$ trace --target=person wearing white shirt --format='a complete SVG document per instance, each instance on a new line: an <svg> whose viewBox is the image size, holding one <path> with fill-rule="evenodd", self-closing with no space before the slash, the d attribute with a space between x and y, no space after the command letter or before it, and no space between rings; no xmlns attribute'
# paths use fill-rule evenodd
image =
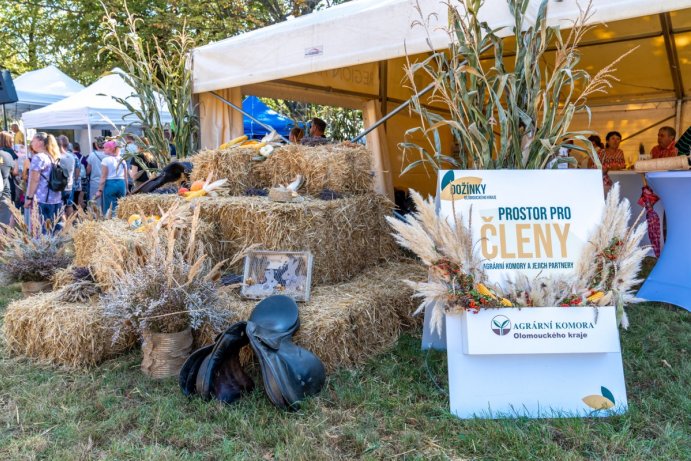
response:
<svg viewBox="0 0 691 461"><path fill-rule="evenodd" d="M104 144L105 157L101 163L101 173L99 185L95 195L93 199L103 198L102 206L104 214L110 213L115 214L118 199L124 197L127 192L127 170L125 161L120 156L120 150L118 144L114 141L109 141Z"/></svg>

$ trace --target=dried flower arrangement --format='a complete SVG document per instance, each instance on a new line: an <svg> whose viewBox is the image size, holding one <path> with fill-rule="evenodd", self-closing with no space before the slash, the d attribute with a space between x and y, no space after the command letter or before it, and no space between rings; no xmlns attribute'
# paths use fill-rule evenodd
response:
<svg viewBox="0 0 691 461"><path fill-rule="evenodd" d="M74 218L62 218L62 228L54 229L54 223L44 223L47 228L46 233L42 232L43 225L37 208L33 209L30 220L30 225L25 222L21 211L15 207L10 201L6 200L14 221L14 226L0 224L0 275L5 283L28 282L37 282L49 280L55 272L68 266L73 258L70 233Z"/></svg>
<svg viewBox="0 0 691 461"><path fill-rule="evenodd" d="M191 205L176 203L167 212L162 212L160 220L145 230L145 243L135 251L125 254L115 254L109 262L115 282L113 289L100 296L106 317L116 320L113 342L132 328L141 334L145 331L160 333L177 333L189 327L196 329L207 321L215 331L220 331L227 319L227 314L218 308L219 300L216 287L224 261L214 265L210 263L203 246L196 239L196 231L200 224L199 216L200 208L196 207L191 211ZM183 232L188 232L187 245L183 248L175 244Z"/></svg>
<svg viewBox="0 0 691 461"><path fill-rule="evenodd" d="M531 279L519 273L503 287L488 283L477 248L477 241L473 239L469 223L464 222L462 216L456 214L453 224L438 216L432 199L424 200L416 191L410 191L418 211L406 216L406 222L387 216L388 223L395 229L394 237L400 245L416 254L429 269L429 280L425 282L405 282L415 290L415 297L423 299L416 313L432 308L432 326L438 332L445 312L474 311L485 308L526 307L541 307L616 306L618 319L625 329L628 325L623 305L638 302L633 293L642 260L648 250L639 245L647 229L646 222L629 227L630 207L627 199L620 200L619 185L615 184L607 197L602 218L592 233L580 256L573 273L567 276L546 276Z"/></svg>

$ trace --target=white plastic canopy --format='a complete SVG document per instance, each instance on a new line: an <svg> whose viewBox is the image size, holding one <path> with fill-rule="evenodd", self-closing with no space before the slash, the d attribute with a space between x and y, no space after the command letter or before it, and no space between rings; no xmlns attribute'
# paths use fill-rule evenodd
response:
<svg viewBox="0 0 691 461"><path fill-rule="evenodd" d="M354 0L344 4L197 48L193 52L194 93L198 93L274 80L326 70L390 59L430 51L430 42L436 50L448 47L448 35L440 29L448 24L447 3L440 0ZM593 13L590 23L603 23L661 13L691 7L691 0L592 0ZM481 12L491 28L507 27L503 32L508 35L513 22L506 6L506 0L486 0ZM574 0L550 0L549 5L549 22L567 27L579 13L578 1ZM528 20L535 18L540 0L530 2L526 15ZM422 17L429 21L428 30L415 25ZM600 37L600 41L605 42L620 38L613 35ZM629 30L629 35L636 35L641 31Z"/></svg>
<svg viewBox="0 0 691 461"><path fill-rule="evenodd" d="M52 64L44 68L24 73L13 80L18 99L16 103L6 105L9 113L15 117L19 117L22 113L43 107L59 101L76 93L85 87L65 74Z"/></svg>
<svg viewBox="0 0 691 461"><path fill-rule="evenodd" d="M128 102L137 109L141 106L134 89L124 81L122 77L114 73L110 73L87 87L65 99L40 109L24 113L22 119L25 127L30 128L57 129L79 129L88 128L111 129L139 121L125 106L116 101L111 97L129 98ZM171 118L167 109L161 112L162 123L170 123Z"/></svg>

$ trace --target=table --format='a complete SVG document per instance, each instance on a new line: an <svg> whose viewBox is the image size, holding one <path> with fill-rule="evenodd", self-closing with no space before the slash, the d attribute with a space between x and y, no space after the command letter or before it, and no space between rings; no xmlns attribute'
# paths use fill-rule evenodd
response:
<svg viewBox="0 0 691 461"><path fill-rule="evenodd" d="M631 227L634 223L640 217L639 223L645 221L645 212L641 217L641 213L644 212L644 208L638 205L637 201L641 195L643 184L643 174L632 171L610 171L609 175L614 184L617 181L620 185L620 197L629 199L631 207L631 216L629 220L629 227ZM661 200L654 205L654 209L660 218L661 226L664 212L664 205ZM650 241L646 232L640 244L642 246L650 246ZM651 247L648 252L650 256L655 256ZM664 245L663 238L661 235L661 245ZM653 190L657 193L656 189L653 186Z"/></svg>
<svg viewBox="0 0 691 461"><path fill-rule="evenodd" d="M670 303L691 311L691 239L689 233L691 226L691 215L688 202L691 197L691 171L670 171L668 172L652 172L647 174L648 182L653 189L661 198L667 213L667 237L665 246L654 268L637 294L639 298Z"/></svg>

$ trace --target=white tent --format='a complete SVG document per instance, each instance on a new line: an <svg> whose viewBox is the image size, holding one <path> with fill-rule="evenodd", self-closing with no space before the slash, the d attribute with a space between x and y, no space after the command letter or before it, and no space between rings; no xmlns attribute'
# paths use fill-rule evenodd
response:
<svg viewBox="0 0 691 461"><path fill-rule="evenodd" d="M438 28L448 24L447 3L440 0L354 0L332 8L197 48L193 53L193 72L194 92L199 94L202 146L211 148L241 133L243 119L213 96L212 91L238 105L246 94L362 109L367 127L412 95L405 82L403 69L408 58L415 62L431 50L448 48L448 36ZM590 99L590 105L594 106L591 127L601 132L617 129L634 136L624 147L625 152L637 150L638 142L653 144L657 126L663 123L679 127L688 125L691 115L687 101L691 88L683 77L691 74L691 0L592 0L594 13L590 20L595 26L582 40L582 66L593 74L635 46L639 48L617 65L619 81L606 94ZM398 174L406 162L397 146L403 139L405 130L420 123L416 118L401 112L367 138L373 152L378 181L378 190L390 193L392 184L402 188L412 187L431 192L435 185L425 170L417 169L401 178ZM549 19L567 29L580 12L576 0L549 0ZM483 12L491 28L505 27L508 35L512 23L504 0L486 0ZM525 15L534 19L540 1L534 0ZM575 129L588 129L587 116L574 121ZM426 29L413 24L422 20L430 22Z"/></svg>
<svg viewBox="0 0 691 461"><path fill-rule="evenodd" d="M44 68L24 73L13 80L14 85L17 93L18 99L17 103L5 105L10 116L18 118L22 113L43 107L59 101L84 89L84 86L80 84L65 74L53 65Z"/></svg>
<svg viewBox="0 0 691 461"><path fill-rule="evenodd" d="M429 51L428 37L437 50L448 47L448 35L440 28L448 24L448 9L442 0L355 0L344 4L194 49L194 87L196 93L234 87L326 70L395 58ZM593 0L594 13L590 23L607 22L659 13L691 6L691 0L667 0L656 2L648 0ZM486 0L482 12L492 28L506 27L505 34L509 34L513 22L506 7L506 0ZM551 23L568 27L579 12L576 0L549 2L549 19ZM412 24L422 19L415 6L420 5L421 15L430 21L429 34L421 27ZM526 14L528 21L536 16L539 2L534 0Z"/></svg>
<svg viewBox="0 0 691 461"><path fill-rule="evenodd" d="M125 82L121 76L111 73L101 78L76 94L41 109L24 113L22 119L25 127L30 128L57 129L118 129L123 126L139 121L125 106L116 101L111 97L129 98L128 102L138 109L140 104L133 88ZM170 123L171 117L167 110L162 110L161 117L161 123Z"/></svg>

